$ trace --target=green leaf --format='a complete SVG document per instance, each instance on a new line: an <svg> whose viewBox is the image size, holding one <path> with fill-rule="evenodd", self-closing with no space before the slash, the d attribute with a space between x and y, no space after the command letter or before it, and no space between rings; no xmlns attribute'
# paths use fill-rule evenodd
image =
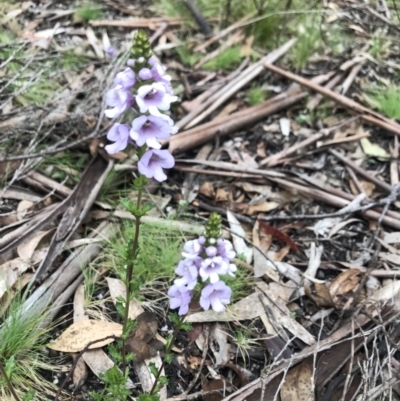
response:
<svg viewBox="0 0 400 401"><path fill-rule="evenodd" d="M160 399L159 395L157 394L151 394L144 392L146 393L142 393L137 397L137 401L159 401Z"/></svg>
<svg viewBox="0 0 400 401"><path fill-rule="evenodd" d="M35 395L35 391L33 390L29 390L23 397L22 401L32 401L34 399Z"/></svg>
<svg viewBox="0 0 400 401"><path fill-rule="evenodd" d="M169 381L167 377L165 376L160 376L159 378L159 382L162 386L166 386L167 385Z"/></svg>
<svg viewBox="0 0 400 401"><path fill-rule="evenodd" d="M174 356L173 358L173 354L165 354L165 358L166 362L170 364L171 363L172 363Z"/></svg>
<svg viewBox="0 0 400 401"><path fill-rule="evenodd" d="M149 369L152 374L152 375L156 377L158 373L158 369L154 362L150 362L148 365Z"/></svg>
<svg viewBox="0 0 400 401"><path fill-rule="evenodd" d="M182 323L180 328L185 331L187 332L188 331L193 330L193 325L192 327L191 323L185 322L183 323Z"/></svg>

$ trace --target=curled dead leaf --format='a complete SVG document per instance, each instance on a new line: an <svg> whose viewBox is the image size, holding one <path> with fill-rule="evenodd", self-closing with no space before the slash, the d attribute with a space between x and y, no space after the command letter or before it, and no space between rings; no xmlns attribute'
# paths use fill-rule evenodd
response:
<svg viewBox="0 0 400 401"><path fill-rule="evenodd" d="M332 298L328 288L327 288L325 284L317 283L310 283L309 285L305 285L305 293L318 307L323 308L329 308L333 306Z"/></svg>
<svg viewBox="0 0 400 401"><path fill-rule="evenodd" d="M356 289L361 279L363 273L358 269L354 268L345 271L338 275L334 280L329 288L329 292L336 307L342 307L348 300L352 295Z"/></svg>

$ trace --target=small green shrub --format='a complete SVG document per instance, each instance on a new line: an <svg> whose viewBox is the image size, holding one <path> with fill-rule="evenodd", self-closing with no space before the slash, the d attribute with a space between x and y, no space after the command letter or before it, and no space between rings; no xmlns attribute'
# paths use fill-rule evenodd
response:
<svg viewBox="0 0 400 401"><path fill-rule="evenodd" d="M239 46L232 46L224 51L216 58L211 60L204 64L203 68L209 70L229 70L235 68L240 62L242 58L241 51Z"/></svg>

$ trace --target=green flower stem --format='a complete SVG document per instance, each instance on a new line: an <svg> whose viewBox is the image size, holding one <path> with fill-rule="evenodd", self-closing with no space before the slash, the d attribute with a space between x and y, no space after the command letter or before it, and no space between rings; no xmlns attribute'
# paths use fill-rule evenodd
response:
<svg viewBox="0 0 400 401"><path fill-rule="evenodd" d="M20 401L20 399L17 394L11 382L11 381L7 375L5 369L1 363L0 364L0 373L4 378L9 389L16 401Z"/></svg>
<svg viewBox="0 0 400 401"><path fill-rule="evenodd" d="M139 234L140 228L140 224L141 220L140 216L135 216L135 233L134 240L132 248L131 257L129 263L127 267L126 278L125 283L126 289L125 312L123 326L123 334L126 331L129 317L130 298L132 289L132 281L135 259L138 247ZM126 369L126 339L125 336L122 340L122 369L123 375L125 375ZM138 190L138 196L136 205L139 210L141 205L143 189L140 190Z"/></svg>
<svg viewBox="0 0 400 401"><path fill-rule="evenodd" d="M167 348L166 349L165 354L168 355L171 351L172 349L180 329L183 323L186 316L187 315L183 315L180 319L174 330L172 338ZM153 395L154 391L155 391L160 377L163 369L165 365L166 358L164 358L155 378L155 380L152 388L149 395Z"/></svg>

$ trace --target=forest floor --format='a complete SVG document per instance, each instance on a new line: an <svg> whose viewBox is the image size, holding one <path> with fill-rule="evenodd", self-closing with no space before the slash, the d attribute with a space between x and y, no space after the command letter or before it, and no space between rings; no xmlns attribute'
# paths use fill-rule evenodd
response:
<svg viewBox="0 0 400 401"><path fill-rule="evenodd" d="M232 303L224 313L195 311L187 316L194 330L178 334L173 360L164 371L170 383L161 391L161 400L254 401L400 400L400 192L399 169L400 101L400 4L398 0L348 1L254 0L143 1L107 0L97 2L37 1L0 2L0 359L21 399L33 388L35 400L90 400L89 392L102 388L101 373L114 364L107 345L89 351L75 363L78 349L54 350L46 346L79 322L91 322L94 331L86 330L85 343L100 331L121 326L114 302L125 290L115 271L123 262L123 249L134 233L133 221L120 204L120 197L137 198L132 183L137 161L133 150L110 156L104 150L111 121L104 117L104 96L117 72L124 68L135 31L142 29L148 34L156 57L166 67L178 99L169 112L180 131L162 145L177 158L164 183L150 182L144 197L156 206L143 220L139 257L135 271L137 297L131 305L131 317L154 329L149 339L140 338L128 383L133 398L153 385L149 362L160 365L164 357L163 344L173 329L167 293L185 241L201 234L205 221L212 211L223 215L224 237L232 239L237 255L238 276L232 281ZM0 400L14 400L4 380L0 378ZM115 57L109 57L109 48L116 49Z"/></svg>

